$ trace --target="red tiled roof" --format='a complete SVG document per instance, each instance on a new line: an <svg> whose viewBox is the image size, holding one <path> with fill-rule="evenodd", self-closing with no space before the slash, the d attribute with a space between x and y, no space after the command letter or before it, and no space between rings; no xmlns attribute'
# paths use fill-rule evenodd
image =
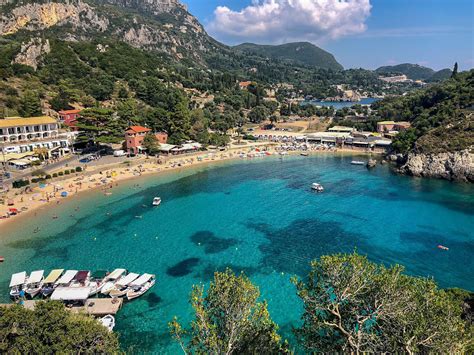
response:
<svg viewBox="0 0 474 355"><path fill-rule="evenodd" d="M59 114L76 114L80 112L81 112L81 110L75 109L73 110L65 110L59 111Z"/></svg>
<svg viewBox="0 0 474 355"><path fill-rule="evenodd" d="M132 126L125 132L128 133L142 133L149 132L152 130L150 129L145 127L139 126Z"/></svg>

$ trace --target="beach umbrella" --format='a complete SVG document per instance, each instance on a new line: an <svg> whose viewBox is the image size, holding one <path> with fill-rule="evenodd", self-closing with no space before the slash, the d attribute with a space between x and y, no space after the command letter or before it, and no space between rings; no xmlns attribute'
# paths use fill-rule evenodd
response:
<svg viewBox="0 0 474 355"><path fill-rule="evenodd" d="M68 195L69 194L65 191L61 193L61 197L67 197Z"/></svg>

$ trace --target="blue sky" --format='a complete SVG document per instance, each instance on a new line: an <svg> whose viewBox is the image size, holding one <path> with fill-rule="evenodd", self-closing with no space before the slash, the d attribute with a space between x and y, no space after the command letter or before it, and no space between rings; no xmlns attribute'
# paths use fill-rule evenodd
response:
<svg viewBox="0 0 474 355"><path fill-rule="evenodd" d="M337 60L347 68L358 67L373 69L379 66L409 62L416 63L438 69L451 67L456 60L462 70L474 68L474 0L291 0L182 0L188 7L190 12L198 18L212 36L224 43L232 45L244 42L267 44L281 43L293 41L309 41L334 54Z"/></svg>

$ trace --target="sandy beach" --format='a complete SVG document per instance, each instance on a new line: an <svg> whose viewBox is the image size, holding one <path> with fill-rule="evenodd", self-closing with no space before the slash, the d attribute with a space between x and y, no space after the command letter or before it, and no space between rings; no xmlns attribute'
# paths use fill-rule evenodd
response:
<svg viewBox="0 0 474 355"><path fill-rule="evenodd" d="M63 200L73 198L84 191L98 190L105 196L113 194L114 189L122 181L150 174L159 174L165 172L236 159L258 159L279 154L275 144L267 143L248 146L235 147L223 152L202 152L181 156L139 158L127 163L103 165L88 167L85 171L60 178L49 180L41 184L34 184L29 188L13 189L8 192L4 204L0 206L0 216L6 216L0 220L0 227L12 224L31 214L35 214L41 209L46 208L50 209L60 205ZM367 154L362 151L357 151L349 149L340 149L331 152L355 154ZM328 153L327 149L307 152L310 154ZM302 151L289 151L287 155L298 155ZM11 208L18 213L11 216ZM255 153L261 153L256 156L251 156Z"/></svg>

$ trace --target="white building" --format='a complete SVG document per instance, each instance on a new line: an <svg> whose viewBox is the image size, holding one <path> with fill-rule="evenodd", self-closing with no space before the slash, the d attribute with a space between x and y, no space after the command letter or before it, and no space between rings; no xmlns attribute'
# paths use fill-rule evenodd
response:
<svg viewBox="0 0 474 355"><path fill-rule="evenodd" d="M18 154L32 152L39 148L47 148L49 156L54 155L63 155L70 145L70 137L59 133L59 124L55 119L47 116L38 117L24 118L16 117L0 119L0 152L6 154L14 153Z"/></svg>

